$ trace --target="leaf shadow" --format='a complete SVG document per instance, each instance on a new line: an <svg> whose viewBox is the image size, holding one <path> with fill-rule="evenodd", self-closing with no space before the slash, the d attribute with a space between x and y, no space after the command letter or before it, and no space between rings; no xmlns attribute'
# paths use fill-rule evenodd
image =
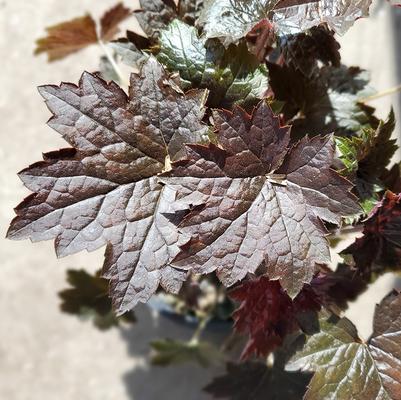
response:
<svg viewBox="0 0 401 400"><path fill-rule="evenodd" d="M195 327L180 321L156 313L145 305L135 307L135 314L139 323L133 325L120 327L121 338L127 342L128 352L133 361L133 368L123 376L124 385L130 399L158 400L162 398L166 400L186 399L197 400L207 400L212 398L202 390L215 376L224 373L224 364L207 368L202 367L193 363L163 367L151 365L150 360L150 342L156 339L167 338L185 340L189 340L193 334ZM205 332L202 336L205 340L209 340L216 344L221 344L228 331L228 327Z"/></svg>

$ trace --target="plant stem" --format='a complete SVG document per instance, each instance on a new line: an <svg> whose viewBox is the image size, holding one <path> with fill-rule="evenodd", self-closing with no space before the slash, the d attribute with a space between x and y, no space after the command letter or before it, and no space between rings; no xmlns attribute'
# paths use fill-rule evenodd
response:
<svg viewBox="0 0 401 400"><path fill-rule="evenodd" d="M401 91L401 84L383 91L376 94L359 100L359 102L367 102L381 98L398 92Z"/></svg>
<svg viewBox="0 0 401 400"><path fill-rule="evenodd" d="M207 325L209 321L209 317L203 317L199 322L198 326L193 335L190 341L191 344L195 344L199 342L200 337L203 331Z"/></svg>
<svg viewBox="0 0 401 400"><path fill-rule="evenodd" d="M98 42L100 46L104 52L111 65L119 78L120 82L123 86L127 87L130 85L129 84L125 77L122 73L120 69L109 50L102 40L99 39Z"/></svg>

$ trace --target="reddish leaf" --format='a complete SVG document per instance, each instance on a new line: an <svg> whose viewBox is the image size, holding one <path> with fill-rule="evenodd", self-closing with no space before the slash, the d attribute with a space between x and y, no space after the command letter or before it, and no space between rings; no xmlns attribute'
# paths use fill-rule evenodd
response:
<svg viewBox="0 0 401 400"><path fill-rule="evenodd" d="M354 257L355 265L361 274L373 272L379 272L385 270L386 268L397 269L401 267L401 194L397 195L387 190L382 200L374 209L369 218L365 221L363 233L363 237L359 238L350 246L341 253L346 254L350 254Z"/></svg>
<svg viewBox="0 0 401 400"><path fill-rule="evenodd" d="M338 225L342 215L355 213L358 209L354 196L349 193L351 186L349 182L330 169L334 155L334 144L331 136L310 138L306 137L290 149L287 148L290 136L288 127L281 127L277 118L265 102L261 102L251 116L237 106L233 111L216 111L214 115L218 146L211 144L207 147L200 145L188 146L188 159L174 163L172 172L163 180L177 191L177 200L172 207L177 213L171 219L178 224L181 232L192 238L172 264L185 269L193 268L195 272L204 274L216 270L219 277L225 285L229 286L244 278L249 272L254 273L260 266L265 267L269 279L279 280L289 295L294 298L305 284L311 281L317 263L324 264L329 261L329 249L321 219Z"/></svg>
<svg viewBox="0 0 401 400"><path fill-rule="evenodd" d="M299 328L297 317L302 313L308 311L318 311L320 307L319 301L316 295L310 287L306 287L299 293L297 297L293 300L286 294L277 281L271 281L264 276L254 280L248 280L230 292L230 296L241 303L238 309L234 312L233 317L235 321L235 329L240 332L249 334L249 340L242 354L242 358L247 358L254 353L258 356L265 356L282 344L285 337Z"/></svg>
<svg viewBox="0 0 401 400"><path fill-rule="evenodd" d="M204 91L193 91L185 95L178 93L159 64L152 57L143 68L140 75L132 75L129 98L114 82L108 84L98 77L87 73L83 75L78 86L66 83L59 86L43 86L40 91L53 115L49 123L73 148L45 154L45 160L31 166L20 173L21 178L27 187L35 193L23 201L16 209L17 216L12 223L7 236L14 239L30 238L35 241L55 238L56 253L61 257L86 249L90 251L107 244L104 272L110 279L114 305L120 313L133 307L138 301L147 301L160 284L167 290L177 292L186 274L169 266L169 260L177 254L177 232L160 213L171 201L175 195L158 183L155 175L163 170L167 155L173 159L182 153L181 142L200 141L206 128L200 122L203 115Z"/></svg>
<svg viewBox="0 0 401 400"><path fill-rule="evenodd" d="M96 24L90 15L85 15L87 16L81 17L46 28L48 36L37 40L36 45L35 54L47 53L49 61L53 61L61 59L70 54L78 51L88 46L97 42Z"/></svg>
<svg viewBox="0 0 401 400"><path fill-rule="evenodd" d="M100 21L101 32L100 36L103 41L110 41L118 32L118 25L124 20L131 15L132 11L128 8L124 7L124 6L121 2L106 12L102 17Z"/></svg>
<svg viewBox="0 0 401 400"><path fill-rule="evenodd" d="M271 51L276 40L276 37L273 24L267 19L262 19L259 23L255 25L252 29L246 36L247 42L251 52L257 57L260 62L264 61L268 53Z"/></svg>

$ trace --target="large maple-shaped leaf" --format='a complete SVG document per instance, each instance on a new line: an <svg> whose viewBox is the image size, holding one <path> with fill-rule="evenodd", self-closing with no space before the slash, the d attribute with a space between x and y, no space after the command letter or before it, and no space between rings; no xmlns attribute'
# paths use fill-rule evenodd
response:
<svg viewBox="0 0 401 400"><path fill-rule="evenodd" d="M350 27L356 19L367 16L371 0L323 0L311 1L299 0L291 1L269 0L208 0L205 5L199 20L205 31L208 38L220 38L225 45L238 42L238 40L246 36L261 20L270 19L273 23L278 34L283 35L296 34L307 30L315 26L325 23L336 32L343 33Z"/></svg>
<svg viewBox="0 0 401 400"><path fill-rule="evenodd" d="M280 280L283 287L291 297L296 297L304 284L312 280L316 263L326 263L329 259L329 249L321 219L338 225L342 215L355 213L359 208L350 192L350 183L330 168L334 154L334 142L331 136L324 137L304 138L289 150L290 127L281 127L278 119L265 102L261 102L251 116L238 106L232 111L215 111L214 118L218 146L212 144L208 146L196 145L188 147L189 158L175 163L172 171L164 181L177 192L177 200L172 206L169 218L176 223L183 234L191 236L191 240L176 259L173 264L186 269L193 268L195 272L206 273L216 270L219 277L225 285L232 285L263 265L272 280Z"/></svg>
<svg viewBox="0 0 401 400"><path fill-rule="evenodd" d="M366 72L355 67L342 67L324 66L318 72L319 80L312 77L308 78L300 71L287 66L280 66L273 64L269 64L269 82L276 99L285 102L283 111L286 120L290 120L293 125L292 134L296 137L302 137L306 134L321 134L334 132L338 134L353 134L365 127L375 126L379 123L373 115L374 109L359 102L372 94L373 90L368 86L369 78Z"/></svg>
<svg viewBox="0 0 401 400"><path fill-rule="evenodd" d="M249 334L249 340L242 354L242 358L247 358L254 353L259 356L266 356L275 349L283 344L285 337L300 328L297 318L304 312L315 312L320 310L320 305L318 297L310 286L305 287L293 301L283 290L277 281L271 281L266 277L260 277L257 279L247 280L230 292L230 297L240 302L240 305L233 314L233 318L235 322L234 328L238 331L244 333Z"/></svg>
<svg viewBox="0 0 401 400"><path fill-rule="evenodd" d="M294 372L288 372L277 366L270 367L260 362L252 361L238 364L228 363L226 368L227 370L226 375L215 378L204 390L218 399L241 400L301 400L306 390L306 387L310 379L310 375L304 373Z"/></svg>
<svg viewBox="0 0 401 400"><path fill-rule="evenodd" d="M173 159L182 154L182 142L200 142L206 129L201 123L205 95L204 91L193 91L185 95L177 92L162 68L154 59L150 59L141 71L141 75L132 75L129 97L114 83L108 84L98 77L87 73L83 74L78 87L72 84L40 87L40 91L53 115L49 123L73 148L45 154L45 160L30 166L19 174L26 186L35 193L23 201L16 209L17 216L12 223L7 236L14 239L30 238L35 241L55 238L56 251L60 257L85 249L94 250L108 243L104 268L105 275L111 279L111 290L115 307L121 312L130 308L139 301L146 301L161 284L166 290L177 291L186 274L169 267L168 262L177 252L176 246L177 234L160 213L172 199L169 191L157 182L156 175L164 169L166 157Z"/></svg>
<svg viewBox="0 0 401 400"><path fill-rule="evenodd" d="M373 328L373 334L367 343L362 342L359 338L353 324L345 318L341 319L328 313L323 314L320 320L320 332L308 337L304 348L291 359L286 368L292 371L300 369L308 371L316 371L309 385L305 400L325 400L329 399L348 400L401 400L401 394L401 316L401 294L395 291L390 294L376 307Z"/></svg>
<svg viewBox="0 0 401 400"><path fill-rule="evenodd" d="M227 50L217 41L208 41L203 37L199 37L196 29L178 20L174 20L167 29L162 31L160 35L160 50L157 56L158 60L171 71L179 72L184 87L207 88L210 92L208 102L211 106L230 107L233 103L245 105L254 105L266 94L268 86L267 70L264 66L259 64L257 58L248 52L245 42L238 47L232 46Z"/></svg>
<svg viewBox="0 0 401 400"><path fill-rule="evenodd" d="M320 24L326 23L330 29L334 30L337 34L344 34L354 23L358 19L369 16L369 10L372 0L341 0L293 1L289 1L286 7L287 0L278 2L273 13L272 21L274 22L280 35L297 34Z"/></svg>
<svg viewBox="0 0 401 400"><path fill-rule="evenodd" d="M363 235L361 238L357 238L355 242L342 252L344 254L351 254L357 267L359 272L363 274L373 272L382 272L387 269L399 269L401 266L401 194L397 195L387 190L381 202L375 207L370 216L364 223Z"/></svg>

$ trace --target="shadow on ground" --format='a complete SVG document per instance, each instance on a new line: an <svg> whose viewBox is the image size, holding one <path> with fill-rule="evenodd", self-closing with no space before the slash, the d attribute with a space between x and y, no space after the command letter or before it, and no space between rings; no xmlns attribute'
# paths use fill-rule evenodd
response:
<svg viewBox="0 0 401 400"><path fill-rule="evenodd" d="M154 366L149 363L149 355L150 351L149 342L156 339L165 338L189 340L194 332L193 327L178 321L172 320L164 316L156 315L146 306L139 306L134 310L139 323L121 328L121 336L127 342L129 355L136 358L136 366L129 372L125 374L123 378L129 397L134 400L161 400L175 400L179 399L206 400L211 398L206 393L202 392L202 388L211 381L213 377L222 373L224 369L224 365L205 368L193 363L164 367ZM221 343L228 331L228 327L205 333L205 338L216 343Z"/></svg>

